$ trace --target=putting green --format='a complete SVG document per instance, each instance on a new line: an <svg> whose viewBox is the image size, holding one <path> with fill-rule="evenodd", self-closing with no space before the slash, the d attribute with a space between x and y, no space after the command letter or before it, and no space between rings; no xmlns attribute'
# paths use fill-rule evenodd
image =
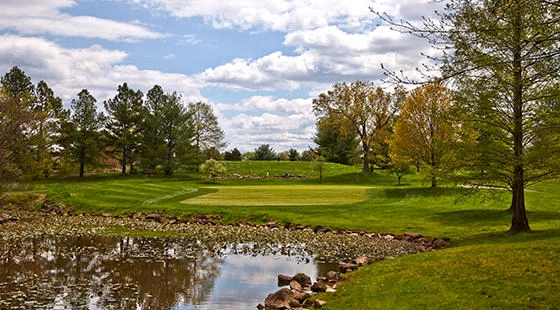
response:
<svg viewBox="0 0 560 310"><path fill-rule="evenodd" d="M367 194L366 190L371 187L359 186L319 185L274 185L272 186L225 186L207 187L219 190L216 192L199 196L182 201L182 203L191 205L234 206L283 206L306 205L324 205L351 204L367 200Z"/></svg>

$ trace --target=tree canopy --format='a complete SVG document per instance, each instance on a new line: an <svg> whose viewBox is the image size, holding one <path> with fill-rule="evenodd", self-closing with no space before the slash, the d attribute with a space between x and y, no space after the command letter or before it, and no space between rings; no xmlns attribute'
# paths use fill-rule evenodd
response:
<svg viewBox="0 0 560 310"><path fill-rule="evenodd" d="M341 137L345 135L356 137L360 143L363 163L362 171L367 174L370 169L370 160L373 154L380 154L386 141L392 124L399 108L399 102L402 98L402 90L398 87L393 95L388 93L370 81L358 81L351 83L336 83L327 93L321 93L318 97L313 99L313 109L321 125L326 126L325 122L334 121L340 122Z"/></svg>

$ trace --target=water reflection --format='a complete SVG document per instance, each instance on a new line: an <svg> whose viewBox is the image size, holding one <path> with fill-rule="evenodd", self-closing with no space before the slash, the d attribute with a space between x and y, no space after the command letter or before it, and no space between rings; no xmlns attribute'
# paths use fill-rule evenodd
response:
<svg viewBox="0 0 560 310"><path fill-rule="evenodd" d="M298 260L279 256L253 256L231 255L221 257L200 253L193 255L192 247L180 239L164 238L125 238L81 236L67 237L47 235L30 239L21 240L13 244L3 244L0 265L0 308L31 308L42 307L60 309L253 309L267 294L276 290L276 276L280 273L292 275L301 271L315 278L319 268L312 264L298 263ZM326 273L330 267L324 267L321 273Z"/></svg>

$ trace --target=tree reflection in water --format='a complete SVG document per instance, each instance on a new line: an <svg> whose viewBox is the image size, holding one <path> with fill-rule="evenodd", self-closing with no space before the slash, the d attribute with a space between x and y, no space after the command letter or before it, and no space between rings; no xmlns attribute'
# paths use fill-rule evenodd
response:
<svg viewBox="0 0 560 310"><path fill-rule="evenodd" d="M2 261L0 263L0 308L37 307L76 309L156 309L169 309L181 304L197 305L202 303L213 288L214 283L219 274L224 258L208 255L193 256L192 249L177 240L162 238L122 238L91 236L68 237L45 235L37 238L20 240L16 243L3 245Z"/></svg>

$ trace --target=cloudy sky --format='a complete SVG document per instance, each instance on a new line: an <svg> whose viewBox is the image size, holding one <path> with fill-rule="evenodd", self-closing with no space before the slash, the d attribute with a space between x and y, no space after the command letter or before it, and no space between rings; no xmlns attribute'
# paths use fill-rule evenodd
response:
<svg viewBox="0 0 560 310"><path fill-rule="evenodd" d="M36 82L44 80L67 105L85 87L97 98L100 109L103 102L115 95L118 86L125 82L132 88L146 92L157 83L167 92L179 91L187 102L201 100L212 104L231 149L237 147L243 152L252 150L262 144L270 144L277 152L293 148L304 150L311 144L315 131L315 118L312 111L312 99L339 81L373 80L381 85L383 76L382 64L391 69L413 73L425 60L419 54L428 50L427 43L391 30L387 26L381 25L369 8L384 12L398 19L413 21L432 14L435 8L425 0L116 0L0 0L0 74L4 74L17 65Z"/></svg>

